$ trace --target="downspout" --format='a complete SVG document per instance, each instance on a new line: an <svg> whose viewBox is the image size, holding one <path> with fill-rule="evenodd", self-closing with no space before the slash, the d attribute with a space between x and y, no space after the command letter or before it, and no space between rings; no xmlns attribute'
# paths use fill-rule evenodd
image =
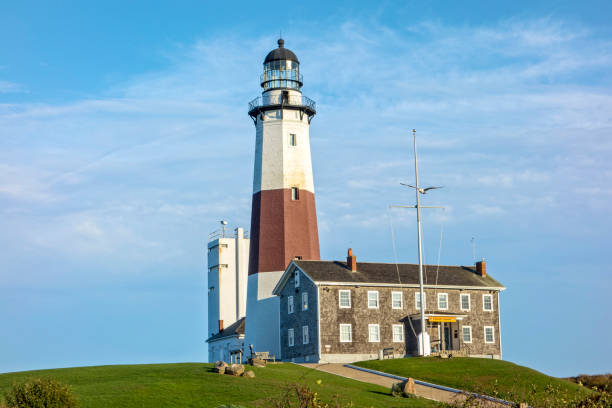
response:
<svg viewBox="0 0 612 408"><path fill-rule="evenodd" d="M318 326L317 333L318 340L317 345L318 349L317 352L318 356L318 360L317 362L318 364L321 360L321 346L320 315L320 289L319 285L314 285L317 289L317 322Z"/></svg>
<svg viewBox="0 0 612 408"><path fill-rule="evenodd" d="M498 334L500 350L500 359L502 359L502 345L501 326L501 317L500 319L501 314L500 301L500 296L501 292L497 291L498 306L497 310L498 316L498 322L499 334Z"/></svg>

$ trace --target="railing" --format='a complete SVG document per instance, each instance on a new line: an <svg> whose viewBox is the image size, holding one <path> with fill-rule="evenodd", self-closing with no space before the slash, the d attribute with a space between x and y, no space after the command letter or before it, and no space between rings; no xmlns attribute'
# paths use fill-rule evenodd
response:
<svg viewBox="0 0 612 408"><path fill-rule="evenodd" d="M444 355L446 356L451 355L455 357L468 357L472 354L468 345L464 344L462 344L460 349L445 350L441 350L431 351L431 356L440 356Z"/></svg>
<svg viewBox="0 0 612 408"><path fill-rule="evenodd" d="M272 105L279 105L294 106L305 107L313 111L316 111L316 102L307 97L299 95L284 95L279 93L274 95L268 95L256 98L249 103L249 112L250 112L257 108Z"/></svg>
<svg viewBox="0 0 612 408"><path fill-rule="evenodd" d="M469 357L469 353L470 354L468 350L460 349L462 350L449 350L433 351L429 354L432 356L436 356L438 357L444 355L446 356L451 355L455 357Z"/></svg>
<svg viewBox="0 0 612 408"><path fill-rule="evenodd" d="M236 236L236 232L229 229L222 230L224 229L219 229L212 232L208 235L208 240L209 242L215 239L222 238L235 238ZM249 237L249 231L244 231L243 236L243 237L248 239Z"/></svg>

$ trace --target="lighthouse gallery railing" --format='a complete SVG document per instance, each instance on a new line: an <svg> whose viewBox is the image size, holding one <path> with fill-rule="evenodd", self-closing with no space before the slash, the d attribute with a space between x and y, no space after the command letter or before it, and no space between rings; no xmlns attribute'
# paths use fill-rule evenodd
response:
<svg viewBox="0 0 612 408"><path fill-rule="evenodd" d="M306 96L296 95L276 94L274 95L269 95L257 97L249 103L249 112L253 111L254 109L266 106L279 105L292 106L305 107L311 109L312 111L316 111L316 102Z"/></svg>

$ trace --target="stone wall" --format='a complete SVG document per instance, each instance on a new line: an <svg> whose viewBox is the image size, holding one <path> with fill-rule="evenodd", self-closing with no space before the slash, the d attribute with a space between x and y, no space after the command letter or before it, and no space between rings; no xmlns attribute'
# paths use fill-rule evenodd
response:
<svg viewBox="0 0 612 408"><path fill-rule="evenodd" d="M349 354L370 355L372 359L378 356L379 350L392 347L396 355L416 354L417 347L413 332L407 317L420 313L415 304L415 294L419 288L405 288L356 286L321 286L319 290L321 311L320 316L321 344L322 352L330 355ZM484 355L498 358L501 356L498 317L498 292L486 290L426 289L425 296L427 304L426 312L454 313L467 315L464 319L450 325L453 346L463 349L469 348L470 355ZM350 323L352 327L352 342L346 343L339 342L339 327L340 323ZM345 309L339 308L339 289L349 289L351 293L351 308ZM392 324L404 324L404 343L393 342ZM380 324L380 342L369 342L368 324ZM368 308L367 291L379 291L379 306L376 310ZM461 340L461 328L464 324L472 327L472 343L466 346ZM403 292L403 309L392 309L392 292ZM494 344L484 344L484 326L494 326ZM438 310L437 293L448 293L448 310ZM460 309L460 293L470 293L470 311L464 311ZM483 294L493 294L493 311L483 311ZM432 341L439 339L437 326L428 329ZM412 319L415 333L419 330L419 319ZM455 339L455 329L457 334Z"/></svg>
<svg viewBox="0 0 612 408"><path fill-rule="evenodd" d="M285 361L306 362L314 362L318 361L318 348L317 299L318 291L316 285L300 271L300 282L299 287L295 288L295 278L293 274L288 280L280 294L280 335L282 359ZM302 329L303 326L309 326L309 342L305 345L303 344ZM288 346L288 329L294 328L294 347ZM302 293L308 293L308 310L302 310ZM293 296L294 300L294 310L292 314L288 313L288 302L289 296Z"/></svg>

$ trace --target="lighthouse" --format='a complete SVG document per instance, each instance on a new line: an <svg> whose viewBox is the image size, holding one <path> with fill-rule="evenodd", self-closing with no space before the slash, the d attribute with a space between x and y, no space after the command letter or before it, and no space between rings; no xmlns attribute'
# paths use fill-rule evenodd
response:
<svg viewBox="0 0 612 408"><path fill-rule="evenodd" d="M310 123L316 112L315 102L302 94L303 79L298 58L292 51L284 47L284 39L278 39L278 48L269 52L264 61L260 82L263 94L249 103L249 114L255 126L255 156L251 221L245 338L245 352L252 344L255 351L269 352L280 359L279 312L279 299L272 292L291 259L320 260L320 255L309 134Z"/></svg>

